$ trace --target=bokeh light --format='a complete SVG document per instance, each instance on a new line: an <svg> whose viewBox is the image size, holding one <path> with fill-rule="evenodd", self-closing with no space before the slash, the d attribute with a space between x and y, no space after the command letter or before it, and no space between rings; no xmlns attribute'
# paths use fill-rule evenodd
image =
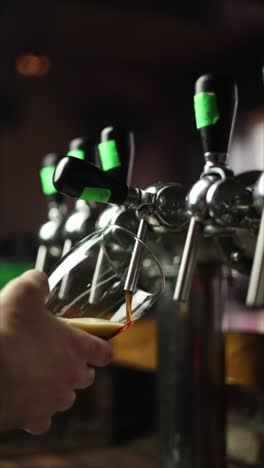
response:
<svg viewBox="0 0 264 468"><path fill-rule="evenodd" d="M16 58L16 69L18 73L24 76L37 77L46 75L50 71L51 65L51 60L48 56L44 55L38 55L30 53L22 54Z"/></svg>

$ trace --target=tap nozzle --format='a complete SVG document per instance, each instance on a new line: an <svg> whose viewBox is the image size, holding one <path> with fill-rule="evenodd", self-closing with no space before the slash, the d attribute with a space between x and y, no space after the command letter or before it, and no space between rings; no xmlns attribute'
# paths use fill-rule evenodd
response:
<svg viewBox="0 0 264 468"><path fill-rule="evenodd" d="M247 306L252 307L264 307L264 172L260 177L259 181L254 192L255 206L261 210L261 218L260 222L258 235L253 262L249 285L246 301Z"/></svg>
<svg viewBox="0 0 264 468"><path fill-rule="evenodd" d="M142 260L143 248L143 242L145 238L148 226L145 220L141 219L138 230L133 251L132 254L130 263L127 274L124 289L125 291L129 291L135 293L137 285Z"/></svg>

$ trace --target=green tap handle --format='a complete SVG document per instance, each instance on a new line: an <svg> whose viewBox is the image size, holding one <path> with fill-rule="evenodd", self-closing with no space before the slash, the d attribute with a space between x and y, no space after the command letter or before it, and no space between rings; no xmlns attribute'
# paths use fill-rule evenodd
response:
<svg viewBox="0 0 264 468"><path fill-rule="evenodd" d="M42 162L42 166L40 170L40 176L43 194L47 197L49 202L54 202L58 204L64 203L64 198L61 194L57 192L55 187L53 183L53 177L56 165L60 159L59 154L55 153L48 153L43 157Z"/></svg>
<svg viewBox="0 0 264 468"><path fill-rule="evenodd" d="M195 87L194 104L195 112L196 126L200 133L203 147L204 153L226 153L228 152L233 130L236 114L238 102L238 98L237 87L234 81L230 78L224 75L219 74L209 74L200 77L196 82Z"/></svg>
<svg viewBox="0 0 264 468"><path fill-rule="evenodd" d="M85 160L91 163L96 164L95 145L93 141L88 138L80 137L71 140L69 144L69 149L66 156L70 156Z"/></svg>
<svg viewBox="0 0 264 468"><path fill-rule="evenodd" d="M118 181L95 166L85 161L76 158L68 157L64 157L59 162L54 173L53 182L56 189L60 192L71 197L83 199L87 201L92 201L106 203L123 204L127 198L128 192L128 186L125 184Z"/></svg>
<svg viewBox="0 0 264 468"><path fill-rule="evenodd" d="M110 126L103 129L100 136L100 143L98 146L99 153L102 169L118 180L124 183L130 184L134 160L135 149L134 134L130 131L120 127Z"/></svg>

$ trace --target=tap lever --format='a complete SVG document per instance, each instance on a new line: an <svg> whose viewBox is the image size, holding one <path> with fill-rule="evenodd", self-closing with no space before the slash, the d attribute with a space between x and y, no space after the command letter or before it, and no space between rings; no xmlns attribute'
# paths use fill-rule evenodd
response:
<svg viewBox="0 0 264 468"><path fill-rule="evenodd" d="M94 164L96 163L95 150L95 146L94 142L87 138L82 137L78 137L70 141L69 145L69 149L67 153L67 156L75 157L79 159L88 161L89 162Z"/></svg>
<svg viewBox="0 0 264 468"><path fill-rule="evenodd" d="M80 198L89 201L93 201L105 203L110 203L123 204L127 198L129 190L126 184L118 181L95 166L85 161L76 158L68 157L63 157L58 164L54 173L53 183L57 190L60 192L75 198Z"/></svg>
<svg viewBox="0 0 264 468"><path fill-rule="evenodd" d="M200 77L196 82L195 86L194 105L195 109L196 125L200 132L205 158L215 164L225 165L227 161L227 155L232 135L236 115L238 100L237 86L229 77L218 75L209 74Z"/></svg>
<svg viewBox="0 0 264 468"><path fill-rule="evenodd" d="M53 176L56 166L60 159L59 154L53 152L45 155L42 160L42 166L40 170L40 175L42 190L48 201L50 203L58 205L66 203L62 193L58 193L53 183Z"/></svg>
<svg viewBox="0 0 264 468"><path fill-rule="evenodd" d="M101 141L98 147L102 168L103 170L120 181L129 185L131 182L132 171L134 162L135 150L134 134L129 130L119 127L110 126L105 128L101 131L100 140Z"/></svg>

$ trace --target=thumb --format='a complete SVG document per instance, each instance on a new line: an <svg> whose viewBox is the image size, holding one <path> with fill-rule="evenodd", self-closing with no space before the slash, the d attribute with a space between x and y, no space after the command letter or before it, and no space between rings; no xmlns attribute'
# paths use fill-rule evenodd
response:
<svg viewBox="0 0 264 468"><path fill-rule="evenodd" d="M45 299L46 299L49 294L49 287L48 276L43 272L39 271L35 269L31 269L22 274L19 278L24 281L32 283L39 291L44 300Z"/></svg>
<svg viewBox="0 0 264 468"><path fill-rule="evenodd" d="M13 301L22 296L25 297L30 297L33 291L37 292L38 296L44 301L49 293L49 287L48 278L46 274L42 272L35 270L29 270L24 273L18 277L12 280L2 289L0 294L1 300L6 302Z"/></svg>

